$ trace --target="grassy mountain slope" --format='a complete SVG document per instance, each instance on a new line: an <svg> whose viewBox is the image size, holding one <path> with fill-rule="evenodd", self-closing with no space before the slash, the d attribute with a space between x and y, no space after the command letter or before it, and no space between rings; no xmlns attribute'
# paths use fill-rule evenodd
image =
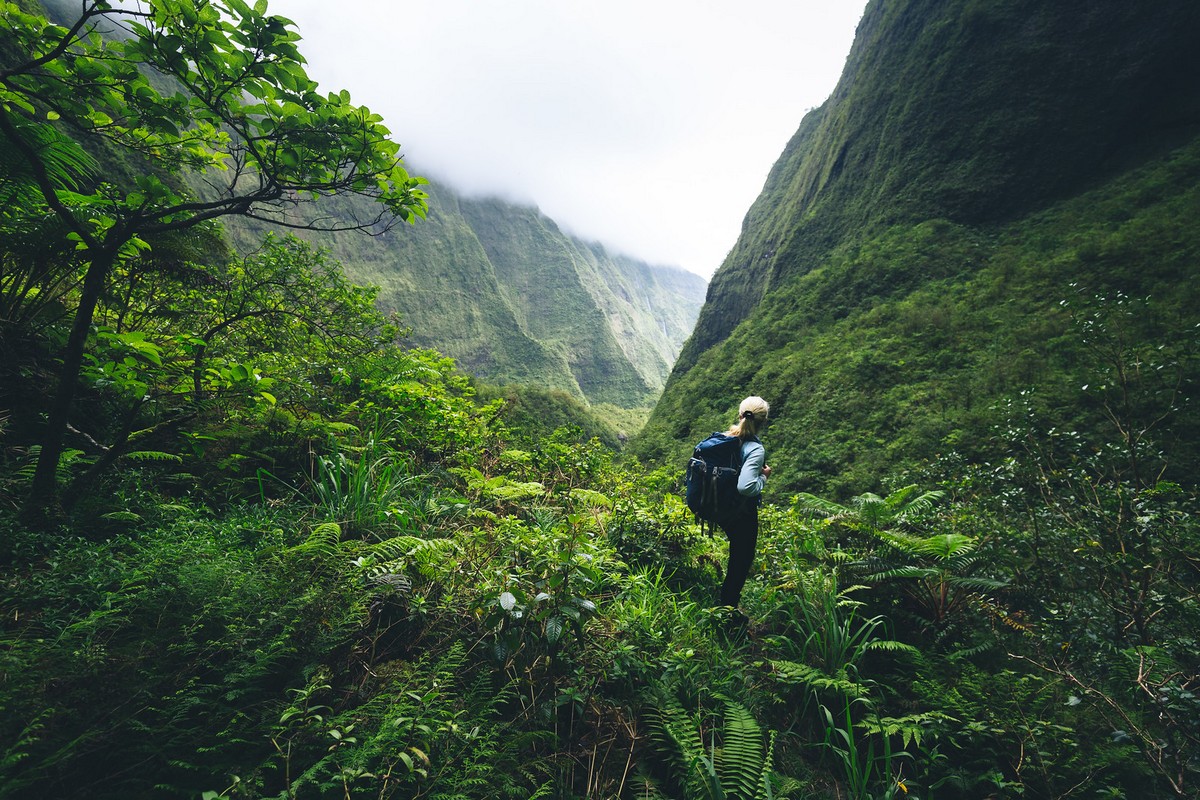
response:
<svg viewBox="0 0 1200 800"><path fill-rule="evenodd" d="M395 228L380 237L367 237L360 234L315 234L308 238L329 249L355 281L380 286L379 304L387 310L397 312L412 330L411 340L418 345L433 347L456 359L465 369L481 376L518 383L538 383L582 397L562 354L533 337L504 296L499 276L475 234L462 215L457 195L439 187L429 187L430 209L427 219L418 225Z"/></svg>
<svg viewBox="0 0 1200 800"><path fill-rule="evenodd" d="M522 328L563 358L579 388L589 399L621 405L650 405L653 391L618 344L604 314L582 282L572 242L562 235L555 224L532 208L517 208L496 199L463 201L462 210L499 276L502 295L517 312Z"/></svg>
<svg viewBox="0 0 1200 800"><path fill-rule="evenodd" d="M1120 317L1135 298L1153 297L1137 315L1124 352L1168 344L1172 371L1185 389L1196 372L1181 334L1195 323L1196 166L1200 151L1200 49L1195 47L1200 11L1189 3L1076 9L1020 1L870 3L841 80L830 100L805 118L746 217L741 238L713 280L708 301L636 450L647 459L677 458L699 434L727 424L740 397L752 391L771 399L777 420L770 435L779 488L865 490L896 467L952 451L983 456L1004 399L1026 394L1045 416L1067 423L1101 425L1107 398L1095 395L1096 376L1112 366L1081 331L1085 316ZM1165 436L1181 439L1195 426L1183 418Z"/></svg>
<svg viewBox="0 0 1200 800"><path fill-rule="evenodd" d="M464 369L489 381L530 385L565 392L578 399L625 408L645 407L654 401L702 305L706 284L699 276L608 253L602 246L567 235L535 208L493 199L463 199L452 188L436 183L429 187L430 213L420 225L397 227L376 238L356 233L301 233L305 238L331 251L354 281L380 286L380 305L402 316L416 345L434 348L456 359ZM322 202L319 214L340 219L353 219L357 209L337 200ZM263 229L245 227L235 233L241 248L256 246Z"/></svg>
<svg viewBox="0 0 1200 800"><path fill-rule="evenodd" d="M685 340L692 331L707 285L685 270L653 266L627 256L611 254L599 244L586 244L575 238L576 264L583 284L605 316L619 346L642 377L657 393L661 390Z"/></svg>

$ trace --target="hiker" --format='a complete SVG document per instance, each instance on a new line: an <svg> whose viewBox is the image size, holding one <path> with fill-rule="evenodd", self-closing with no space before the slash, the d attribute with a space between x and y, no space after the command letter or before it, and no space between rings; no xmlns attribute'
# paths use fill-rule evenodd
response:
<svg viewBox="0 0 1200 800"><path fill-rule="evenodd" d="M765 462L765 448L756 436L767 423L769 405L762 397L749 396L740 403L738 420L727 432L727 436L734 436L741 440L742 465L737 483L737 491L745 500L739 508L721 516L716 522L729 539L729 558L720 596L720 604L737 608L743 587L752 564L758 535L758 506L762 492L771 469Z"/></svg>

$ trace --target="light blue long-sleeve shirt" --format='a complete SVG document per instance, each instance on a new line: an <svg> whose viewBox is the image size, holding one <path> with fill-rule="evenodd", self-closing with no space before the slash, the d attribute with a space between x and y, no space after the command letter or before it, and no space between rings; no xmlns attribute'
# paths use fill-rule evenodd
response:
<svg viewBox="0 0 1200 800"><path fill-rule="evenodd" d="M743 461L738 480L737 490L742 496L753 497L760 496L766 484L766 476L761 473L765 463L765 447L759 442L755 440L747 440L742 443L742 455Z"/></svg>

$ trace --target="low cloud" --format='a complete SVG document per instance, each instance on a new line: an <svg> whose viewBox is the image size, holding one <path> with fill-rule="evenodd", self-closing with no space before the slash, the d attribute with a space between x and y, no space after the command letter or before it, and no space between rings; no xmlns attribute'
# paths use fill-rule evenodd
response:
<svg viewBox="0 0 1200 800"><path fill-rule="evenodd" d="M866 0L776 1L741 4L671 0L652 4L622 0L587 5L537 0L501 2L399 2L379 0L271 0L269 11L296 21L311 74L326 90L348 89L355 101L383 115L415 172L426 170L468 194L495 194L531 203L575 233L651 262L678 265L708 277L736 241L743 217L806 110L825 101L838 79Z"/></svg>

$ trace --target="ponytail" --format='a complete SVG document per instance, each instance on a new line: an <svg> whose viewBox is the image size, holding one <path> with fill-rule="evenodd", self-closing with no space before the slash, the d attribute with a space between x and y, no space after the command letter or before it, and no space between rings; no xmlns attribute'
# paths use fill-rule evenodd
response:
<svg viewBox="0 0 1200 800"><path fill-rule="evenodd" d="M744 398L739 407L739 417L737 421L729 430L727 434L744 440L755 437L766 422L769 414L769 405L763 398L756 396Z"/></svg>

